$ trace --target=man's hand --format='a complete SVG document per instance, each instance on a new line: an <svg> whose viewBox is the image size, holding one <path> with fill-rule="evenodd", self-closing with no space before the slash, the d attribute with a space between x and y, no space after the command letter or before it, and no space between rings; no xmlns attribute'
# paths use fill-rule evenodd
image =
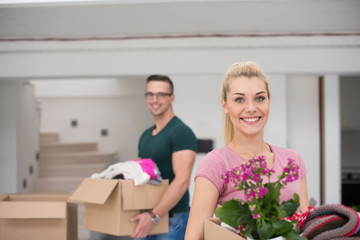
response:
<svg viewBox="0 0 360 240"><path fill-rule="evenodd" d="M130 219L131 222L138 221L138 223L132 235L130 236L133 238L145 238L149 233L151 229L154 224L152 220L152 218L149 212L144 212Z"/></svg>

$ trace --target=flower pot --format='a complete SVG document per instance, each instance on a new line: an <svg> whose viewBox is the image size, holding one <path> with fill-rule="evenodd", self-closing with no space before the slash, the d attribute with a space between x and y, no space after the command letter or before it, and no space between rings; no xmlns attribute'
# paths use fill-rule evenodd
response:
<svg viewBox="0 0 360 240"><path fill-rule="evenodd" d="M281 236L277 236L279 237L276 237L268 239L269 240L285 240L285 238ZM254 240L256 239L246 238L249 240Z"/></svg>

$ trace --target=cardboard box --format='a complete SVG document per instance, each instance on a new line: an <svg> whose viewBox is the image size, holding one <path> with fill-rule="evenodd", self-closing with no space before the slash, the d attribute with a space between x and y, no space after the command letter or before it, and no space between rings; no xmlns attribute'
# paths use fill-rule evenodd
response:
<svg viewBox="0 0 360 240"><path fill-rule="evenodd" d="M46 240L50 239L55 240L77 240L77 204L67 202L71 194L47 194L43 193L41 194L35 193L33 194L0 194L0 240Z"/></svg>
<svg viewBox="0 0 360 240"><path fill-rule="evenodd" d="M220 226L220 220L216 218L209 218L211 219L206 219L204 225L204 240L220 240L218 239L225 240L246 240L246 238L244 238L236 234L231 231Z"/></svg>
<svg viewBox="0 0 360 240"><path fill-rule="evenodd" d="M118 236L128 236L132 234L138 222L130 222L129 219L137 215L143 210L148 210L154 208L169 185L168 180L164 180L161 185L157 185L147 184L139 186L135 186L133 180L117 180L95 179L85 178L71 197L71 201L81 202L85 203L84 220L84 225L86 229ZM152 228L150 234L168 233L168 215L161 217L161 221Z"/></svg>

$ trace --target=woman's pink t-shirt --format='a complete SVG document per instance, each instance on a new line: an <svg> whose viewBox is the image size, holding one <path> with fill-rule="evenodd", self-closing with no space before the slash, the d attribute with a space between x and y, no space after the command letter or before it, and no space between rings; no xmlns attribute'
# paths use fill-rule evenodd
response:
<svg viewBox="0 0 360 240"><path fill-rule="evenodd" d="M220 195L217 203L221 205L225 202L232 199L240 199L245 200L243 191L239 190L236 190L234 184L225 184L221 178L221 177L225 172L241 165L245 160L228 146L225 146L219 149L216 149L210 152L204 157L199 166L195 177L204 177L211 181L218 190ZM275 182L286 166L288 162L287 158L293 158L299 166L299 179L293 182L289 183L281 190L280 199L281 202L293 198L293 194L296 193L300 196L301 179L306 176L307 172L304 162L300 154L292 150L275 146L270 146L271 149L274 155L274 163L272 168L275 172L270 179L271 182ZM265 179L263 183L267 183Z"/></svg>

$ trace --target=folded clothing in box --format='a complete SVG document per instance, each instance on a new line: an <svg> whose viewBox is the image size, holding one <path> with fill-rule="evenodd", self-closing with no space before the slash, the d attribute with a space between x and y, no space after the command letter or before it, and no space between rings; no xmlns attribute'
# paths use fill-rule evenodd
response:
<svg viewBox="0 0 360 240"><path fill-rule="evenodd" d="M90 178L95 179L130 179L134 180L135 186L139 186L148 183L159 185L161 184L162 178L159 170L157 166L152 159L148 158L146 159L139 159L122 162L116 163L109 166L108 168L101 172L92 174Z"/></svg>

